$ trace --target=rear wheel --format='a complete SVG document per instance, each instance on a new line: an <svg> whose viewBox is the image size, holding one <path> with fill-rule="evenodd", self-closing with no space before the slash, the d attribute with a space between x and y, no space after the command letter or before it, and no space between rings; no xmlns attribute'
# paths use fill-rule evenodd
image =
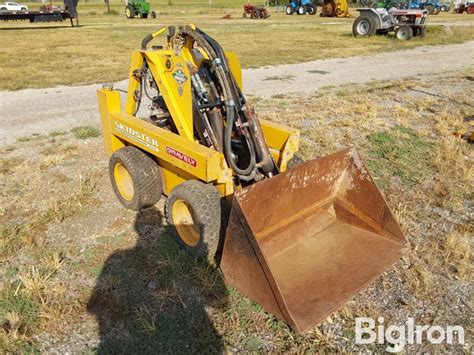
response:
<svg viewBox="0 0 474 355"><path fill-rule="evenodd" d="M410 40L413 36L413 30L410 26L406 25L402 25L404 26L400 26L395 32L395 35L397 39L402 40Z"/></svg>
<svg viewBox="0 0 474 355"><path fill-rule="evenodd" d="M130 19L135 17L135 12L134 8L131 5L127 5L125 9L125 11L126 17Z"/></svg>
<svg viewBox="0 0 474 355"><path fill-rule="evenodd" d="M146 19L148 18L148 13L143 13L141 18Z"/></svg>
<svg viewBox="0 0 474 355"><path fill-rule="evenodd" d="M293 9L289 4L286 8L286 14L288 15L292 15L294 13Z"/></svg>
<svg viewBox="0 0 474 355"><path fill-rule="evenodd" d="M441 5L440 10L442 12L447 12L448 10L446 5Z"/></svg>
<svg viewBox="0 0 474 355"><path fill-rule="evenodd" d="M365 15L361 15L354 21L353 26L353 35L356 36L370 36L376 33L376 25L374 19L370 16Z"/></svg>
<svg viewBox="0 0 474 355"><path fill-rule="evenodd" d="M175 187L170 194L166 204L166 212L168 224L170 225L173 236L180 246L190 253L199 257L207 257L209 261L213 261L218 247L221 227L221 212L220 197L216 188L212 185L208 185L196 180L188 180Z"/></svg>
<svg viewBox="0 0 474 355"><path fill-rule="evenodd" d="M469 14L474 14L474 4L470 4L466 9L466 12Z"/></svg>
<svg viewBox="0 0 474 355"><path fill-rule="evenodd" d="M23 9L22 7L20 11L22 12L26 12L27 10L27 9L23 7Z"/></svg>
<svg viewBox="0 0 474 355"><path fill-rule="evenodd" d="M430 5L428 5L424 8L428 11L429 14L434 14L435 10L434 6Z"/></svg>
<svg viewBox="0 0 474 355"><path fill-rule="evenodd" d="M426 27L417 27L413 29L413 36L417 36L422 38L425 37L426 33Z"/></svg>
<svg viewBox="0 0 474 355"><path fill-rule="evenodd" d="M297 10L297 14L300 15L305 15L306 13L306 6L302 5L303 6L299 6L299 8Z"/></svg>
<svg viewBox="0 0 474 355"><path fill-rule="evenodd" d="M254 19L258 19L260 16L260 11L256 9L255 8L252 12L251 18L252 17Z"/></svg>
<svg viewBox="0 0 474 355"><path fill-rule="evenodd" d="M152 158L140 150L132 146L127 146L113 153L109 161L109 174L114 192L122 205L128 209L137 210L155 205L161 197L162 193L162 182L161 173L157 164Z"/></svg>

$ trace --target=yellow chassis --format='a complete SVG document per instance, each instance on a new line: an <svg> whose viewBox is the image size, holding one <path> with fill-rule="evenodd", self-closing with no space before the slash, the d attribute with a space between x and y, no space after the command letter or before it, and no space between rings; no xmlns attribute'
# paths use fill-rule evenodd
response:
<svg viewBox="0 0 474 355"><path fill-rule="evenodd" d="M187 63L194 60L189 51L184 47L181 55L175 55L171 49L137 51L133 53L129 76L129 87L124 111L122 112L119 91L106 88L98 90L97 94L103 132L105 150L108 155L125 146L132 145L153 155L161 168L163 180L163 192L167 196L174 187L189 179L195 179L214 184L222 197L231 196L236 188L231 172L222 153L206 147L194 141L190 79L183 83L173 79L177 71L183 77L191 78ZM132 115L136 103L134 93L140 84L133 72L141 67L145 58L167 105L179 134L156 126ZM270 121L260 120L266 142L281 171L286 171L287 163L298 149L299 131ZM240 64L233 53L226 53L230 67L238 85L242 87ZM164 32L159 30L154 36Z"/></svg>

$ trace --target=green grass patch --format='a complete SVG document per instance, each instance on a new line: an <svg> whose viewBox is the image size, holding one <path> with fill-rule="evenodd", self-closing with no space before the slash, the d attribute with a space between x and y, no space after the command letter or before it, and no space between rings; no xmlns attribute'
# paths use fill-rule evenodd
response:
<svg viewBox="0 0 474 355"><path fill-rule="evenodd" d="M37 349L29 340L28 336L36 324L38 316L38 306L34 301L27 297L15 294L15 288L11 287L3 290L0 294L0 325L3 331L0 335L0 353L7 354L11 354L38 353Z"/></svg>
<svg viewBox="0 0 474 355"><path fill-rule="evenodd" d="M397 126L387 131L374 133L368 136L368 140L372 147L367 164L372 173L380 179L382 187L386 185L391 177L395 176L399 178L404 185L412 186L420 182L431 171L432 167L429 162L430 152L435 145L427 141L410 128Z"/></svg>
<svg viewBox="0 0 474 355"><path fill-rule="evenodd" d="M54 131L50 133L49 136L52 137L62 136L67 134L67 132L65 131Z"/></svg>
<svg viewBox="0 0 474 355"><path fill-rule="evenodd" d="M97 128L89 126L79 126L81 127L76 127L71 130L75 137L79 139L83 139L92 138L98 137L100 134L100 130Z"/></svg>

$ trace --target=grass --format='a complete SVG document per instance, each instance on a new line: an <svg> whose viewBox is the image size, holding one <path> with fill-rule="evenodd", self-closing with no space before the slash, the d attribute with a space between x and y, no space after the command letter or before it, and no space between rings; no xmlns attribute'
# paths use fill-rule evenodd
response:
<svg viewBox="0 0 474 355"><path fill-rule="evenodd" d="M433 172L427 164L430 159L430 153L433 148L433 144L420 137L413 129L405 127L397 126L387 131L373 133L369 135L368 140L372 146L370 158L367 162L370 169L378 175L386 174L399 177L402 183L412 187L414 184L419 183L424 176ZM386 183L386 179L381 181L383 187Z"/></svg>
<svg viewBox="0 0 474 355"><path fill-rule="evenodd" d="M291 97L266 99L255 98L259 117L301 129L301 155L307 159L317 158L354 144L361 153L408 238L406 252L398 263L308 334L299 335L259 305L225 284L222 273L213 266L189 256L177 246L163 221L163 201L153 208L138 212L124 211L115 200L107 174L107 161L98 138L91 138L86 144L73 134L64 134L59 141L50 136L42 141L33 140L19 143L5 153L5 193L0 194L0 209L3 225L9 228L7 244L2 245L2 270L0 353L13 353L62 350L77 353L142 353L155 351L187 353L254 352L302 353L383 352L384 346L361 347L354 343L354 317L385 317L385 324L402 324L409 315L419 324L459 324L465 326L467 343L473 344L469 318L469 288L472 283L472 183L471 146L452 134L455 128L467 126L463 118L473 114L469 99L470 81L460 74L447 74L422 82L417 79L344 88L344 104L335 105L340 88L332 88L311 97ZM460 346L430 348L425 344L407 348L407 353L426 352L439 353L471 351ZM420 96L419 91L435 92L442 97ZM87 185L81 176L92 176Z"/></svg>
<svg viewBox="0 0 474 355"><path fill-rule="evenodd" d="M98 137L100 135L100 131L98 128L89 126L79 126L81 127L76 127L71 130L75 137L79 139L83 139L92 138Z"/></svg>
<svg viewBox="0 0 474 355"><path fill-rule="evenodd" d="M371 38L352 38L351 33L352 19L327 19L316 16L287 16L283 14L274 14L264 21L254 21L242 18L241 4L236 2L222 3L226 8L217 8L211 12L202 7L203 3L177 3L173 7L160 3L152 5L158 10L158 20L127 20L122 13L123 4L113 3L113 8L120 15L97 15L106 10L104 4L79 2L81 28L70 28L63 24L40 25L23 23L0 23L0 30L5 34L3 49L0 54L0 90L13 90L61 85L75 85L118 81L126 78L132 50L137 50L143 37L163 26L194 23L216 38L225 49L237 52L243 68L250 68L287 63L296 63L319 59L363 55L428 45L459 43L474 38L472 26L451 26L452 34L446 33L441 26L433 23L428 27L428 35L425 39L416 38L410 41L397 41L393 37L375 36ZM434 21L466 23L465 17L447 14L441 14ZM224 12L233 15L231 20L222 19ZM51 68L55 68L56 75L51 75ZM21 52L21 67L17 64Z"/></svg>

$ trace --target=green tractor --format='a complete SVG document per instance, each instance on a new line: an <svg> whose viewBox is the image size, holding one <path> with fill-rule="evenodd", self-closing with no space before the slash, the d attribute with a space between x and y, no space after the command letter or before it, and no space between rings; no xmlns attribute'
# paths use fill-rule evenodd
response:
<svg viewBox="0 0 474 355"><path fill-rule="evenodd" d="M126 4L125 11L126 17L130 19L133 18L137 16L140 18L148 18L149 14L152 18L156 18L156 12L154 11L150 11L150 3L146 0L126 0Z"/></svg>

